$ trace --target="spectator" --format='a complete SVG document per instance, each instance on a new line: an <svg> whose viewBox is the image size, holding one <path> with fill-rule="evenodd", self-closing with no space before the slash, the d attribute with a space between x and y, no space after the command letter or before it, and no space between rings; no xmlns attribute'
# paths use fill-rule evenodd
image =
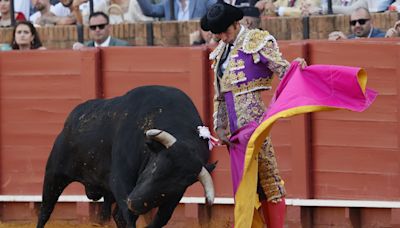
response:
<svg viewBox="0 0 400 228"><path fill-rule="evenodd" d="M138 2L138 0L130 0L128 12L128 14L126 14L126 20L130 22L137 22L148 21L152 21L155 19L152 17L145 16Z"/></svg>
<svg viewBox="0 0 400 228"><path fill-rule="evenodd" d="M60 3L65 7L69 8L70 12L69 18L70 16L74 21L74 23L79 24L88 24L88 20L90 12L90 9L89 0L60 0ZM93 0L94 8L95 12L99 11L106 12L107 8L107 4L105 0Z"/></svg>
<svg viewBox="0 0 400 228"><path fill-rule="evenodd" d="M43 47L36 29L35 28L31 22L27 21L19 21L15 27L14 27L12 40L11 44L11 48L14 50L21 50L40 49L45 49L47 48Z"/></svg>
<svg viewBox="0 0 400 228"><path fill-rule="evenodd" d="M110 19L110 24L115 24L127 22L134 22L153 21L154 19L155 18L145 16L142 11L137 1L138 0L111 0L110 5L108 8L107 13L109 15Z"/></svg>
<svg viewBox="0 0 400 228"><path fill-rule="evenodd" d="M332 10L334 14L342 14L349 15L356 9L362 7L368 9L370 13L371 12L375 13L376 12L382 12L387 10L390 5L393 1L394 0L332 0ZM322 5L323 12L326 13L327 11L327 3L326 3Z"/></svg>
<svg viewBox="0 0 400 228"><path fill-rule="evenodd" d="M373 27L373 22L370 14L368 10L369 9L363 8L365 7L362 7L358 8L351 14L350 19L350 25L352 34L348 36L346 36L343 32L339 31L336 31L329 34L329 40L349 39L364 38L369 38L384 37L385 33L376 28Z"/></svg>
<svg viewBox="0 0 400 228"><path fill-rule="evenodd" d="M241 21L240 19L240 24L241 24L247 28L252 29L259 29L261 24L260 13L258 9L258 8L251 6L240 6L242 7L238 7L243 11L243 17Z"/></svg>
<svg viewBox="0 0 400 228"><path fill-rule="evenodd" d="M400 0L396 0L389 6L388 10L391 11L395 11L400 12Z"/></svg>
<svg viewBox="0 0 400 228"><path fill-rule="evenodd" d="M206 11L212 4L216 3L216 0L164 0L157 4L153 4L148 0L138 0L139 5L142 10L144 15L152 17L162 18L166 20L173 20L184 21L201 18L206 12ZM171 11L170 1L173 1L173 8Z"/></svg>
<svg viewBox="0 0 400 228"><path fill-rule="evenodd" d="M129 4L129 0L112 0L109 2L110 4L107 8L106 14L108 15L110 20L110 24L115 24L124 23L125 21L125 13L127 13Z"/></svg>
<svg viewBox="0 0 400 228"><path fill-rule="evenodd" d="M261 11L263 16L266 15L268 16L274 14L278 16L306 16L313 15L321 13L321 0L279 0L275 1L271 0L260 0L254 5Z"/></svg>
<svg viewBox="0 0 400 228"><path fill-rule="evenodd" d="M24 18L29 18L30 14L31 6L31 1L29 0L14 0L14 11L16 12L20 12L26 17Z"/></svg>
<svg viewBox="0 0 400 228"><path fill-rule="evenodd" d="M61 3L56 4L55 6L51 5L50 1L48 0L32 0L32 5L36 8L36 12L30 16L30 20L33 24L39 26L52 25L59 24L57 25L62 25L75 24L75 20L71 17L67 17L70 13L70 12L69 8L64 7Z"/></svg>
<svg viewBox="0 0 400 228"><path fill-rule="evenodd" d="M396 22L395 25L386 32L385 37L390 38L395 37L399 37L400 35L400 20Z"/></svg>
<svg viewBox="0 0 400 228"><path fill-rule="evenodd" d="M120 46L129 46L129 42L115 38L110 36L111 31L111 27L109 23L109 17L103 12L95 12L89 16L89 35L92 40L84 44L78 42L73 45L73 50L79 50L85 47L99 47Z"/></svg>
<svg viewBox="0 0 400 228"><path fill-rule="evenodd" d="M11 26L11 22L10 7L11 7L10 2L11 4L10 0L0 0L0 27L7 27ZM22 21L26 20L25 16L23 13L16 11L14 16L15 16L16 21Z"/></svg>

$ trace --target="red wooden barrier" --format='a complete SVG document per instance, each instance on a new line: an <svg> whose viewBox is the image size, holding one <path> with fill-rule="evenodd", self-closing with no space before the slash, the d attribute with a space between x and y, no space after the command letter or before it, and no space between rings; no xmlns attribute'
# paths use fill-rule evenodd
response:
<svg viewBox="0 0 400 228"><path fill-rule="evenodd" d="M346 111L324 112L312 114L312 151L315 165L313 173L315 198L358 199L369 199L396 200L400 199L399 182L400 178L399 159L399 138L400 134L399 121L399 83L400 73L398 69L400 45L393 43L376 41L362 42L351 41L347 42L310 42L310 63L315 64L330 64L356 66L366 69L368 76L368 85L379 92L376 102L364 113L355 113Z"/></svg>
<svg viewBox="0 0 400 228"><path fill-rule="evenodd" d="M75 105L87 99L96 97L98 86L96 82L98 75L96 74L98 62L96 58L100 53L95 50L82 52L64 51L49 51L9 52L1 53L0 62L1 126L1 148L0 152L1 164L1 181L0 190L1 194L41 194L42 184L45 163L55 137L59 132L67 115Z"/></svg>
<svg viewBox="0 0 400 228"><path fill-rule="evenodd" d="M152 84L160 84L178 87L187 93L193 100L206 124L211 128L212 96L213 92L208 56L209 50L202 48L117 47L105 49L82 51L50 51L0 52L0 195L41 195L45 163L55 137L61 129L66 116L76 104L91 98L102 97L107 98L120 95L137 86ZM376 200L400 201L399 142L399 76L400 72L397 68L399 60L399 44L392 40L359 40L338 42L322 41L296 42L278 42L285 58L292 60L296 57L305 57L309 64L335 64L364 67L369 75L369 86L380 92L376 102L364 113L341 111L316 113L280 120L273 128L272 135L280 169L285 180L289 198ZM350 208L343 207L337 208L293 206L288 208L287 225L295 227L307 227L307 223L322 227L330 223L343 227L354 227L375 224L379 227L400 225L398 209ZM188 218L206 224L211 219L218 219L230 224L232 220L232 205L216 205L211 212L201 205L187 204L178 208L173 220L182 223ZM217 197L232 197L231 183L228 154L224 146L212 150L211 161L220 160L213 175ZM29 203L2 203L1 219L29 219L35 214L29 211L37 206ZM77 219L72 213L85 216L95 210L87 204L62 203L51 218ZM203 197L202 188L197 184L187 190L185 196ZM67 188L66 194L83 194L83 188L77 184ZM272 91L264 95L266 103L270 100ZM25 213L22 208L31 208ZM275 80L274 88L279 81Z"/></svg>

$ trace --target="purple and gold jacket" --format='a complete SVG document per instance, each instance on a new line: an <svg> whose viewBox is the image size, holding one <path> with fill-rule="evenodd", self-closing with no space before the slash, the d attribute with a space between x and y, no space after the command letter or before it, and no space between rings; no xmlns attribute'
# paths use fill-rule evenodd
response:
<svg viewBox="0 0 400 228"><path fill-rule="evenodd" d="M214 70L214 86L215 90L214 105L214 128L222 127L226 129L230 121L232 122L232 115L241 115L241 113L237 113L238 107L231 107L231 112L229 112L230 104L225 102L228 98L231 100L237 100L236 97L252 92L271 89L271 83L275 72L281 80L289 64L287 60L283 59L276 42L275 38L266 31L262 31L257 29L251 30L245 29L236 39L235 43L230 53L227 66L221 78L217 76L217 68L227 44L221 41L214 51L210 53L210 59L214 61L212 66Z"/></svg>

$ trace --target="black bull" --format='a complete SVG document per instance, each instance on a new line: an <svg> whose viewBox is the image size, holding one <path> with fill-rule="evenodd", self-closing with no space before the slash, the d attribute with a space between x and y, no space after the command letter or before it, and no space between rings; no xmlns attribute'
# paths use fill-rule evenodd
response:
<svg viewBox="0 0 400 228"><path fill-rule="evenodd" d="M197 126L203 125L198 113L190 98L178 89L159 86L138 87L122 96L110 99L101 99L91 100L77 106L70 114L66 121L63 129L56 139L47 162L43 188L42 202L37 227L44 227L50 216L59 197L68 184L75 181L82 183L85 187L86 194L89 199L98 200L104 197L102 213L104 219L111 214L111 204L116 202L116 206L112 214L118 227L134 227L138 216L158 206L158 212L148 227L161 227L167 223L187 188L198 180L203 184L208 203L212 203L214 194L211 178L209 174L216 165L207 164L209 156L208 141L199 137Z"/></svg>

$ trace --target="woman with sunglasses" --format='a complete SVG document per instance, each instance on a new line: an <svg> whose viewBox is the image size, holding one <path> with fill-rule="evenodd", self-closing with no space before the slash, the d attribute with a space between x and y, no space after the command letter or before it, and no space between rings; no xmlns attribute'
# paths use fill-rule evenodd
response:
<svg viewBox="0 0 400 228"><path fill-rule="evenodd" d="M329 34L329 40L349 39L366 38L374 38L383 37L385 36L385 32L383 32L377 28L374 28L373 25L372 19L370 13L367 8L361 7L356 9L355 10L351 15L350 18L350 27L352 32L353 33L348 36L344 35L344 33L340 31L336 31Z"/></svg>

